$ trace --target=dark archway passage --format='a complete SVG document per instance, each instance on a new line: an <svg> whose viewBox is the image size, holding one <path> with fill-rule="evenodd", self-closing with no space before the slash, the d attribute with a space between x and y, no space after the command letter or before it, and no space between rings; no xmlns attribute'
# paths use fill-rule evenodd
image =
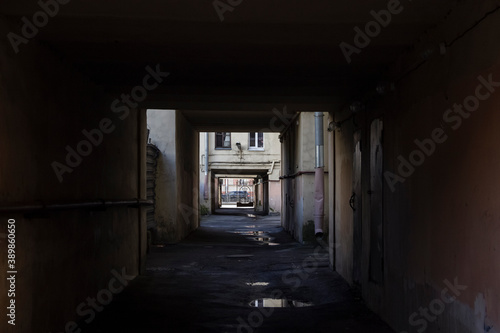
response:
<svg viewBox="0 0 500 333"><path fill-rule="evenodd" d="M16 294L2 293L0 307L6 309L15 301L15 319L0 321L0 332L17 333L78 331L72 323L101 310L105 332L137 331L134 322L167 332L186 322L185 330L211 330L193 323L220 323L214 314L203 320L198 302L211 310L224 305L207 292L212 301L191 298L176 312L166 306L179 306L176 288L191 275L172 275L172 285L156 285L146 268L147 223L146 140L146 109L175 109L175 147L164 147L175 167L173 190L160 222L166 242L180 242L180 252L201 247L198 257L219 260L210 249L180 241L198 227L198 131L281 132L285 162L282 226L303 241L303 226L310 225L312 202L302 192L311 186L314 145L312 133L311 111L328 113L324 151L327 168L328 238L332 245L329 266L351 285L358 283L365 303L396 331L459 332L494 332L500 325L500 205L500 130L500 38L500 2L492 0L395 1L389 0L318 1L305 5L304 1L261 1L127 0L121 1L5 0L0 3L0 182L0 290L9 291L13 282L9 269L17 269ZM324 310L322 305L288 317L277 312L262 324L281 319L286 327L298 322L310 330L324 330L314 316ZM7 246L14 221L16 226L15 256ZM190 285L201 293L209 273ZM148 284L157 296L141 295L140 283ZM228 3L223 21L213 4ZM124 272L137 282L124 281L131 289L119 287ZM324 296L337 279L332 275L331 283L321 287ZM171 246L164 260L178 255ZM235 323L233 313L220 324ZM359 156L354 157L358 141L353 134L359 133ZM235 285L227 285L225 292L232 296ZM154 312L153 305L173 311ZM377 119L383 119L383 126L370 126ZM334 320L326 331L340 327Z"/></svg>

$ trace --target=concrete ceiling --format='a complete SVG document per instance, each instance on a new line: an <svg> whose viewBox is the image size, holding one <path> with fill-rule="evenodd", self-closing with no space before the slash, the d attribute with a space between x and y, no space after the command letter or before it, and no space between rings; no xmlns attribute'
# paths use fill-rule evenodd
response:
<svg viewBox="0 0 500 333"><path fill-rule="evenodd" d="M403 9L359 55L354 55L352 63L348 65L339 46L342 41L353 44L355 25L364 28L365 24L373 19L369 11L387 9L388 0L355 0L317 1L281 0L273 1L255 0L231 1L240 4L224 14L224 21L220 20L212 1L186 0L73 0L61 6L60 11L40 32L36 38L50 47L62 58L73 65L103 89L112 92L122 92L142 82L146 65L159 65L171 74L148 100L148 107L193 110L188 116L200 123L214 123L214 117L198 111L208 110L241 111L257 111L253 117L272 117L272 108L288 105L290 110L328 110L343 105L385 77L388 66L396 60L397 56L409 49L425 31L439 24L454 7L457 0L402 0ZM20 29L22 16L32 17L40 8L36 1L18 0L3 0L0 4L0 12ZM242 119L233 122L230 117L220 118L233 126L241 123ZM249 124L253 124L251 119L243 119Z"/></svg>
<svg viewBox="0 0 500 333"><path fill-rule="evenodd" d="M269 122L269 111L252 110L246 111L237 110L235 111L211 111L209 116L206 110L183 110L182 112L189 122L199 131L220 131L243 132L247 131L266 132L272 131Z"/></svg>

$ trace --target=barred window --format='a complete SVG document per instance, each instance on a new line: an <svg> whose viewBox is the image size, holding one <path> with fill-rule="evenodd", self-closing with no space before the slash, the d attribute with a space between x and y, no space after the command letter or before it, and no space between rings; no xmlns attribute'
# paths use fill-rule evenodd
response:
<svg viewBox="0 0 500 333"><path fill-rule="evenodd" d="M257 149L262 150L264 147L264 133L260 132L250 132L249 149Z"/></svg>
<svg viewBox="0 0 500 333"><path fill-rule="evenodd" d="M215 135L215 148L222 149L230 149L231 147L231 133L229 132L216 132Z"/></svg>

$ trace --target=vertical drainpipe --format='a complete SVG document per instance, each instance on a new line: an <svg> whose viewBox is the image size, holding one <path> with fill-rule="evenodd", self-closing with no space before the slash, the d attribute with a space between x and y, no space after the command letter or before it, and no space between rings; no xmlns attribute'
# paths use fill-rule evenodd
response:
<svg viewBox="0 0 500 333"><path fill-rule="evenodd" d="M209 152L209 134L207 131L205 134L205 174L204 193L204 200L208 200L209 198L209 178L208 174Z"/></svg>
<svg viewBox="0 0 500 333"><path fill-rule="evenodd" d="M323 235L323 231L322 227L324 216L324 149L323 112L315 112L314 116L315 118L315 177L314 214L315 236L320 239Z"/></svg>

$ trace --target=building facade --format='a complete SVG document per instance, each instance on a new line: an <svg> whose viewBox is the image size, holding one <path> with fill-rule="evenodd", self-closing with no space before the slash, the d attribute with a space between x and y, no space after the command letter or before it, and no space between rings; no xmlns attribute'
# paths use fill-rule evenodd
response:
<svg viewBox="0 0 500 333"><path fill-rule="evenodd" d="M280 145L278 133L249 132L201 132L200 137L200 206L203 211L210 213L219 208L244 205L254 207L256 211L275 212L281 212L281 189L279 180L280 172Z"/></svg>

